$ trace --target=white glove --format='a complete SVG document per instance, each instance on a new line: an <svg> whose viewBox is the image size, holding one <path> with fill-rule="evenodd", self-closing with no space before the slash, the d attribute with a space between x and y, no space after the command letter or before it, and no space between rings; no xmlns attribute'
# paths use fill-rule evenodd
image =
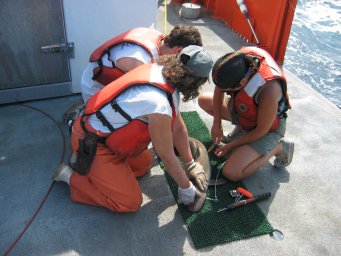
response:
<svg viewBox="0 0 341 256"><path fill-rule="evenodd" d="M190 187L185 189L183 189L179 187L178 190L178 194L179 198L183 203L184 205L188 205L194 202L196 193L196 190L192 183L190 181Z"/></svg>

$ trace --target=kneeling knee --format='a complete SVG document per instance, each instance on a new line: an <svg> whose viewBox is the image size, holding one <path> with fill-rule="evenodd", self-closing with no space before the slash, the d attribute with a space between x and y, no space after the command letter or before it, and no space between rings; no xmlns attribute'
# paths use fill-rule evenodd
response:
<svg viewBox="0 0 341 256"><path fill-rule="evenodd" d="M136 202L130 205L126 205L127 211L128 212L137 212L141 207L142 202Z"/></svg>
<svg viewBox="0 0 341 256"><path fill-rule="evenodd" d="M107 204L106 207L110 210L114 212L121 212L123 213L136 212L141 208L142 202L142 196L138 197L139 196L130 196L132 197L127 197L123 200L125 201L116 201L114 202L110 200Z"/></svg>
<svg viewBox="0 0 341 256"><path fill-rule="evenodd" d="M223 173L224 177L230 181L235 182L237 182L241 180L243 178L241 177L240 176L235 174L236 173L232 173L226 172L228 173Z"/></svg>
<svg viewBox="0 0 341 256"><path fill-rule="evenodd" d="M120 208L119 212L128 212L126 213L132 212L130 213L136 212L141 208L141 204L143 203L139 202L130 202L132 203L127 204L129 203L122 204Z"/></svg>

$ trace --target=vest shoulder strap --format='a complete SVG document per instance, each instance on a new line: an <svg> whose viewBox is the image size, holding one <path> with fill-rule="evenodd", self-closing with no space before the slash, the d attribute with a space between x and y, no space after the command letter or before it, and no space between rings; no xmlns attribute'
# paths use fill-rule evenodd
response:
<svg viewBox="0 0 341 256"><path fill-rule="evenodd" d="M93 114L99 110L107 104L108 104L118 97L122 92L133 86L141 84L146 84L154 86L159 88L171 94L174 92L174 88L167 83L157 82L154 81L152 75L152 69L154 64L146 64L140 66L129 72L123 76L112 82L95 94L91 96L86 105L84 112L85 115L89 115Z"/></svg>

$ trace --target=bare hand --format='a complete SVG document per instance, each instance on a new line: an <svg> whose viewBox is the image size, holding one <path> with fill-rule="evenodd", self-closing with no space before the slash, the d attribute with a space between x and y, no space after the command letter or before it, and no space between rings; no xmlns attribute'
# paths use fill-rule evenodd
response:
<svg viewBox="0 0 341 256"><path fill-rule="evenodd" d="M211 135L212 139L215 143L219 144L223 136L223 130L221 126L221 124L217 124L213 123L213 125L211 129Z"/></svg>
<svg viewBox="0 0 341 256"><path fill-rule="evenodd" d="M232 143L228 143L226 144L225 144L221 147L217 149L216 149L215 153L217 157L222 157L227 155L233 148L234 147L230 144Z"/></svg>

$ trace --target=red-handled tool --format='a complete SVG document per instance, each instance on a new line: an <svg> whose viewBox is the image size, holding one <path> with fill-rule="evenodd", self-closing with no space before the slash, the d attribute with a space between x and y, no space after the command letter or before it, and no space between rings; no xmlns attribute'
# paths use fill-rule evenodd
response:
<svg viewBox="0 0 341 256"><path fill-rule="evenodd" d="M239 201L228 205L227 207L219 209L217 212L221 212L227 210L232 210L241 206L246 205L259 201L264 200L270 197L271 195L271 193L270 192L262 194L254 196L256 197L248 198L249 199Z"/></svg>
<svg viewBox="0 0 341 256"><path fill-rule="evenodd" d="M253 198L254 196L252 193L245 189L241 187L238 187L237 190L239 193L247 197L248 198Z"/></svg>

